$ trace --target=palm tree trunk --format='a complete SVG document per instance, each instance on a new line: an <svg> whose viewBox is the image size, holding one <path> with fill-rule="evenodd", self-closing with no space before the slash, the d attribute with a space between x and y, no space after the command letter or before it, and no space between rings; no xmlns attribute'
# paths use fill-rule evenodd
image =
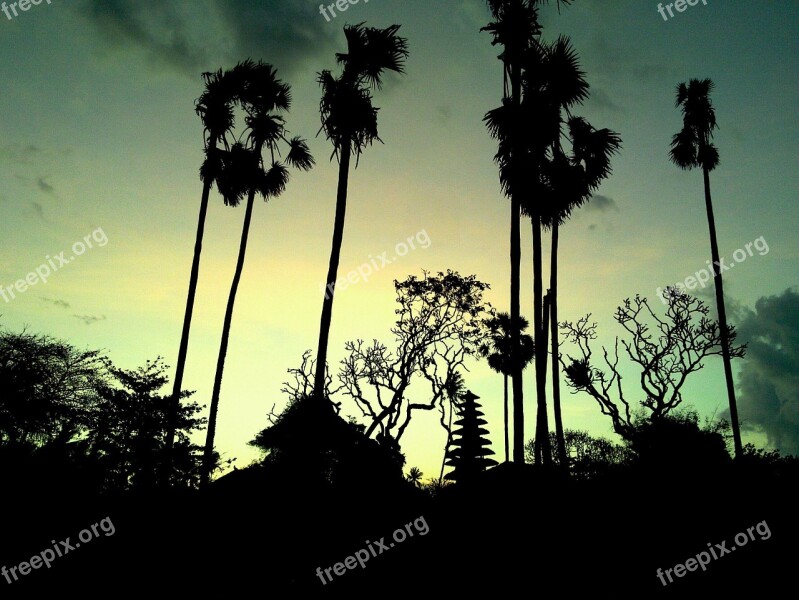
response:
<svg viewBox="0 0 799 600"><path fill-rule="evenodd" d="M201 476L201 485L205 486L209 483L213 460L214 442L221 386L227 351L234 307L237 291L242 274L254 204L255 190L250 190L244 220L237 263L229 294L225 315L213 389L206 440L203 457L203 466Z"/></svg>
<svg viewBox="0 0 799 600"><path fill-rule="evenodd" d="M509 414L508 391L508 378L507 374L503 374L504 386L504 440L505 458L505 462L509 462Z"/></svg>
<svg viewBox="0 0 799 600"><path fill-rule="evenodd" d="M555 422L557 445L557 454L561 469L567 472L568 468L560 400L559 371L559 363L558 359L559 353L557 295L558 260L559 226L556 219L552 227L550 285L550 310L552 369L553 410Z"/></svg>
<svg viewBox="0 0 799 600"><path fill-rule="evenodd" d="M200 260L203 238L212 181L210 177L204 184L202 194L188 291L176 370L170 402L165 444L164 475L163 480L166 485L172 472L174 441L180 406L180 395L187 356L190 329L198 281ZM216 148L216 142L212 139L209 145L207 153L213 153Z"/></svg>
<svg viewBox="0 0 799 600"><path fill-rule="evenodd" d="M546 343L540 345L542 350L535 353L537 405L536 438L536 457L541 459L543 466L551 466L551 450L549 438L545 388L546 382ZM535 213L532 219L533 253L533 264L534 324L535 339L537 347L546 335L543 325L542 265L541 215Z"/></svg>
<svg viewBox="0 0 799 600"><path fill-rule="evenodd" d="M351 145L349 141L341 147L336 208L333 237L321 317L313 397L322 404L324 394L326 363L336 279L343 239L347 198L349 169L351 153Z"/></svg>
<svg viewBox="0 0 799 600"><path fill-rule="evenodd" d="M510 269L511 274L510 293L511 337L512 359L513 423L514 430L513 461L519 465L524 464L524 415L523 392L523 366L518 356L519 337L520 333L517 326L520 321L520 281L521 259L521 233L520 229L521 209L521 203L518 194L514 192L511 196ZM520 67L516 64L512 64L511 71L512 99L515 106L519 106L521 102L521 90Z"/></svg>
<svg viewBox="0 0 799 600"><path fill-rule="evenodd" d="M714 281L722 347L722 353L730 411L730 417L733 435L735 454L736 459L740 459L743 454L742 444L731 364L731 358L729 349L730 343L724 299L722 276L719 267L720 260L717 241L715 223L712 205L709 175L708 169L703 167L704 188L709 228L714 275Z"/></svg>

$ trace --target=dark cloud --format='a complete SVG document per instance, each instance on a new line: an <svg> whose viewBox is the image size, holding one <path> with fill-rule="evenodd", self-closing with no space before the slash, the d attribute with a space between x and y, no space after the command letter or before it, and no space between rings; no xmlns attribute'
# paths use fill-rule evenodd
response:
<svg viewBox="0 0 799 600"><path fill-rule="evenodd" d="M617 211L619 210L618 206L612 198L602 195L592 195L591 200L585 205L586 211L595 211L600 212Z"/></svg>
<svg viewBox="0 0 799 600"><path fill-rule="evenodd" d="M204 0L178 4L159 0L85 0L78 8L103 36L103 41L111 48L138 48L155 67L172 69L195 78L202 72L230 66L247 57L271 63L282 73L297 72L310 58L323 57L332 68L335 40L345 43L340 31L346 22L343 16L327 22L318 10L318 4L280 0L229 0L223 3Z"/></svg>
<svg viewBox="0 0 799 600"><path fill-rule="evenodd" d="M452 115L452 105L442 105L435 108L435 113L437 122L441 124L447 124L450 122Z"/></svg>
<svg viewBox="0 0 799 600"><path fill-rule="evenodd" d="M799 292L794 289L788 289L780 295L759 298L754 309L739 309L735 311L742 317L737 328L739 335L738 341L748 344L747 354L743 360L739 380L738 412L742 425L766 433L769 445L786 454L799 455ZM730 417L727 410L725 416Z"/></svg>
<svg viewBox="0 0 799 600"><path fill-rule="evenodd" d="M73 317L83 321L86 325L90 325L96 322L106 320L106 316L104 315L100 317L89 315L73 315Z"/></svg>
<svg viewBox="0 0 799 600"><path fill-rule="evenodd" d="M35 158L41 154L42 150L38 147L32 144L25 145L19 144L8 144L0 147L0 160L16 163L29 164L33 163Z"/></svg>
<svg viewBox="0 0 799 600"><path fill-rule="evenodd" d="M236 58L251 56L273 64L281 71L292 73L299 71L311 59L319 59L313 66L314 72L324 68L335 69L333 52L344 51L346 44L342 31L345 24L365 20L368 15L362 14L360 19L347 13L327 22L319 12L318 3L280 0L232 0L224 4L228 8L221 14L233 30ZM364 9L357 6L350 9Z"/></svg>
<svg viewBox="0 0 799 600"><path fill-rule="evenodd" d="M208 60L206 47L191 39L189 22L180 13L179 7L175 4L158 0L87 0L79 6L79 11L93 23L110 47L137 47L146 53L147 57L157 65L171 67L180 71L195 75L203 70ZM196 26L209 28L211 24L207 19L208 13L204 11L197 11L207 18L198 20Z"/></svg>
<svg viewBox="0 0 799 600"><path fill-rule="evenodd" d="M43 221L47 221L46 220L43 207L39 203L35 202L30 203L37 217Z"/></svg>
<svg viewBox="0 0 799 600"><path fill-rule="evenodd" d="M590 106L600 109L600 111L604 111L614 113L623 113L626 111L611 99L610 95L601 88L596 87L592 87L589 103Z"/></svg>
<svg viewBox="0 0 799 600"><path fill-rule="evenodd" d="M53 194L54 190L53 186L48 183L43 177L39 177L36 182L39 189L44 192L49 194Z"/></svg>
<svg viewBox="0 0 799 600"><path fill-rule="evenodd" d="M42 301L52 304L59 307L67 309L70 308L70 304L62 300L57 299L45 298L41 298Z"/></svg>
<svg viewBox="0 0 799 600"><path fill-rule="evenodd" d="M629 52L620 45L615 45L604 38L597 36L591 42L583 56L588 72L600 78L615 81L629 75L633 82L648 85L660 82L668 82L680 75L674 68L664 61L658 62L649 62L636 55ZM602 3L603 10L608 3Z"/></svg>

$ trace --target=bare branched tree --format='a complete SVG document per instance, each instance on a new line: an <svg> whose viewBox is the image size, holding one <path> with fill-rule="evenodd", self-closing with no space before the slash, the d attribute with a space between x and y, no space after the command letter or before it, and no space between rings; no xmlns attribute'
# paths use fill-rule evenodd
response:
<svg viewBox="0 0 799 600"><path fill-rule="evenodd" d="M578 358L568 356L568 362L559 357L572 393L585 392L596 400L602 413L611 418L615 432L629 440L635 431L635 414L639 406L648 411L650 420L656 420L670 413L683 401L682 390L688 375L703 368L703 361L707 356L722 355L722 338L718 322L708 318L709 308L700 300L685 293L671 294L665 317L661 319L651 309L646 299L637 295L633 300L625 299L623 306L618 307L614 317L629 335L629 341L617 338L612 353L603 347L603 359L609 373L592 365L591 341L596 339L596 323L589 323L590 313L575 323L565 322L561 323L565 341L573 344L579 352ZM627 357L640 371L639 381L644 398L636 403L630 401L622 386L622 377L619 367L619 345ZM728 330L730 357L744 357L745 346L733 346L737 334L732 326ZM654 327L646 323L654 320Z"/></svg>
<svg viewBox="0 0 799 600"><path fill-rule="evenodd" d="M474 276L463 277L456 272L448 271L434 276L425 271L422 280L412 276L402 282L395 281L398 304L396 325L392 329L396 343L395 353L376 340L367 345L362 339L346 343L348 355L342 362L339 378L343 385L343 393L352 397L364 417L371 421L365 432L369 437L377 431L376 438L398 442L406 430L415 411L443 410L441 405L462 380L461 371L468 371L464 363L467 357L476 354L484 332L484 318L491 315L491 306L482 300L482 292L490 287L476 280ZM408 392L413 380L425 382L423 400L413 400Z"/></svg>
<svg viewBox="0 0 799 600"><path fill-rule="evenodd" d="M298 401L303 398L309 397L313 393L316 364L316 360L311 359L312 350L306 350L302 355L301 364L299 368L290 368L286 371L293 377L291 381L284 382L280 392L288 395L291 403ZM324 397L329 398L340 391L343 386L333 387L333 379L326 366L324 380ZM340 403L334 402L333 405L336 409L339 413Z"/></svg>

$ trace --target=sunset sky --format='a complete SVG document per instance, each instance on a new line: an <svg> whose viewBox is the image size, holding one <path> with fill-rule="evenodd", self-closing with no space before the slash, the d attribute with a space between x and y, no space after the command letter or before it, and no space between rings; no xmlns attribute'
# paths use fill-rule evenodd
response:
<svg viewBox="0 0 799 600"><path fill-rule="evenodd" d="M329 360L335 371L347 340L377 338L390 346L395 304L392 280L449 268L491 284L486 300L507 311L509 294L509 201L501 195L493 156L496 150L481 118L500 103L503 73L489 35L478 30L490 20L483 0L363 0L328 22L311 0L73 0L52 0L0 21L0 287L7 288L62 251L70 257L73 244L100 230L108 238L11 300L0 299L0 326L13 331L27 330L68 340L79 348L103 348L119 367L133 368L159 355L175 366L201 194L202 126L193 109L205 71L227 68L248 57L273 64L294 95L286 127L307 140L318 164L311 172L293 174L286 193L266 204L257 200L244 272L237 300L221 398L217 442L221 454L243 466L259 455L246 443L268 424L265 413L286 403L280 386L306 349L315 349L333 225L337 170L331 146L320 134L318 70L336 70L334 52L346 50L343 25L363 21L378 28L398 23L410 49L405 76L392 76L375 97L382 143L366 149L351 177L340 276L423 231L430 241L335 296ZM591 87L591 98L574 112L620 133L624 145L598 195L561 229L559 310L562 321L591 313L605 345L620 331L611 316L623 299L640 293L662 312L654 289L679 282L705 267L710 256L701 171L682 172L666 158L671 136L681 128L681 114L674 106L674 86L692 78L712 78L719 129L714 137L722 159L711 180L721 256L730 261L734 252L762 237L766 245L724 275L731 315L753 352L736 366L746 441L776 443L785 451L799 452L799 283L798 56L799 3L709 0L663 21L653 0L580 0L558 12L554 3L542 9L545 39L571 36ZM244 208L226 208L215 191L211 198L184 386L201 405L209 403L224 311L238 248ZM417 416L402 441L408 467L420 466L426 478L438 475L445 437L434 413ZM482 399L497 457L502 454L502 380L482 363L472 363L465 384ZM721 361L714 358L689 382L685 396L704 416L723 413L727 401ZM564 393L564 425L611 437L610 426L590 397ZM522 314L532 315L530 225L523 221ZM525 374L526 438L532 437L534 416L533 378ZM341 397L344 414L359 414L352 402ZM635 373L630 372L628 394L635 398ZM699 293L713 305L711 286ZM410 392L422 402L426 387Z"/></svg>

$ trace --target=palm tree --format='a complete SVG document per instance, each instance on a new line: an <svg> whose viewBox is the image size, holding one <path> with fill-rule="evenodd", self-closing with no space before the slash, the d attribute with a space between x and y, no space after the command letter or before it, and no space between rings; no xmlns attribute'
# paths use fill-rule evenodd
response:
<svg viewBox="0 0 799 600"><path fill-rule="evenodd" d="M619 135L607 129L595 130L584 118L570 117L568 121L568 137L573 151L567 156L562 149L559 136L554 148L554 156L548 167L548 179L553 197L553 204L544 225L551 228L551 260L549 302L550 313L553 391L553 410L556 428L557 449L559 462L564 468L568 465L560 402L557 294L559 228L569 217L572 211L588 202L601 183L611 173L610 158L622 147Z"/></svg>
<svg viewBox="0 0 799 600"><path fill-rule="evenodd" d="M279 196L286 188L289 178L289 173L286 165L307 171L315 164L305 141L297 137L288 140L283 117L279 113L289 111L291 100L289 86L278 79L274 67L260 62L256 64L249 61L241 71L245 72L241 90L242 105L246 113L246 122L249 133L247 146L239 142L224 156L220 184L226 205L237 206L246 195L247 201L237 262L226 308L214 383L203 460L202 485L209 483L212 468L215 432L222 381L236 296L243 269L256 192L266 200ZM281 141L289 146L284 164L277 159ZM270 154L270 166L265 168L262 153L265 147Z"/></svg>
<svg viewBox="0 0 799 600"><path fill-rule="evenodd" d="M423 473L419 468L414 466L415 467L411 467L406 477L407 481L415 486L420 489L422 481Z"/></svg>
<svg viewBox="0 0 799 600"><path fill-rule="evenodd" d="M504 438L505 462L509 461L509 414L508 391L508 376L513 374L514 357L512 357L513 339L519 339L519 362L523 368L533 360L535 353L534 341L532 337L522 333L530 324L524 317L520 317L517 330L514 335L511 317L508 312L502 312L485 322L488 330L488 341L480 347L480 354L487 359L489 367L496 372L503 375L504 383Z"/></svg>
<svg viewBox="0 0 799 600"><path fill-rule="evenodd" d="M318 81L323 90L320 106L322 129L334 146L333 155L340 161L333 237L321 317L313 397L323 401L326 362L334 295L334 289L343 239L350 161L353 152L356 157L356 165L364 148L375 140L381 141L377 131L377 108L372 105L372 90L382 88L382 79L386 70L404 74L404 63L408 53L406 39L397 35L400 25L393 25L384 29L365 27L361 24L345 26L344 30L348 45L348 53L336 53L337 61L343 65L342 75L335 79L327 69L318 74Z"/></svg>
<svg viewBox="0 0 799 600"><path fill-rule="evenodd" d="M528 173L531 179L530 192L522 209L531 220L533 247L533 266L534 332L535 339L543 341L547 336L544 316L542 230L553 208L554 198L548 184L546 171L548 163L557 156L562 118L561 111L581 102L587 95L588 86L578 65L576 55L568 39L562 36L550 45L538 42L525 53L522 110L532 134L529 139ZM537 401L536 440L536 457L546 466L552 465L546 395L546 374L547 352L539 352L536 356L536 389Z"/></svg>
<svg viewBox="0 0 799 600"><path fill-rule="evenodd" d="M698 167L702 167L706 209L708 221L716 298L719 321L723 360L736 458L741 459L743 452L731 364L730 346L731 342L726 313L716 230L711 197L709 173L719 164L719 152L712 142L713 130L717 128L715 113L710 97L714 85L711 79L691 79L688 84L681 83L677 86L675 106L681 109L683 116L683 129L673 136L669 156L671 161L681 169L688 170Z"/></svg>
<svg viewBox="0 0 799 600"><path fill-rule="evenodd" d="M520 318L520 281L521 241L520 224L523 189L521 176L524 171L522 143L518 123L520 119L522 60L525 53L535 42L541 31L536 0L486 0L494 20L480 30L487 31L493 36L492 45L502 45L503 51L498 57L503 63L504 82L502 106L487 113L484 119L491 135L500 142L495 159L500 168L500 178L503 191L511 202L510 245L510 322L517 322ZM524 413L522 365L515 365L512 374L514 425L513 461L519 464L524 464ZM512 347L518 346L517 340L512 340ZM512 328L511 335L515 337L516 333Z"/></svg>
<svg viewBox="0 0 799 600"><path fill-rule="evenodd" d="M221 143L227 150L229 146L226 136L234 126L233 105L237 98L238 90L238 81L231 71L206 72L202 75L206 88L195 104L195 110L203 122L205 157L199 173L203 186L189 285L174 382L171 397L165 447L165 466L167 471L171 470L171 458L178 418L181 392L188 347L189 335L198 280L200 258L210 191L220 172L220 155L218 147Z"/></svg>

